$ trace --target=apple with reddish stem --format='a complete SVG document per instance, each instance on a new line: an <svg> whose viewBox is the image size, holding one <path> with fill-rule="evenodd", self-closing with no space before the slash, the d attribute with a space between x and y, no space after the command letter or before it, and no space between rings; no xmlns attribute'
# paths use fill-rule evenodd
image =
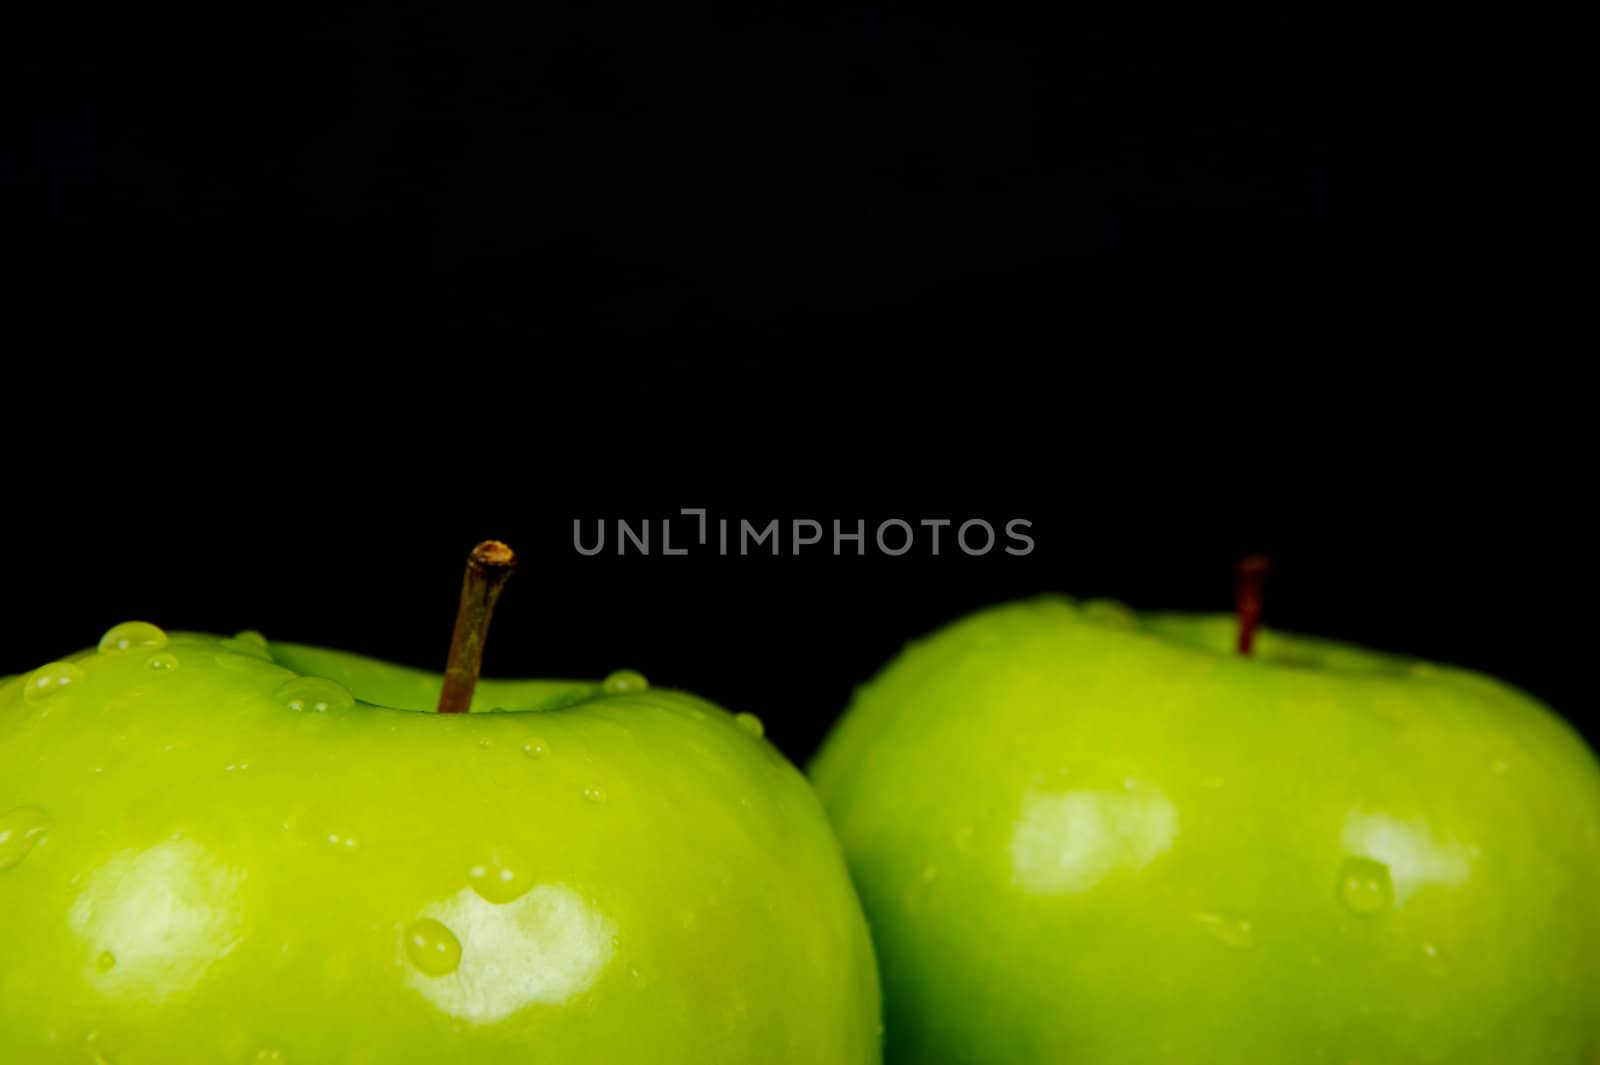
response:
<svg viewBox="0 0 1600 1065"><path fill-rule="evenodd" d="M1237 617L1134 613L1116 604L1047 597L984 609L913 644L859 692L810 768L848 855L872 927L885 986L886 1060L897 1065L1042 1065L1062 1062L1209 1065L1381 1062L1590 1065L1600 1051L1600 772L1581 737L1535 699L1478 673L1261 628L1261 560L1241 567Z"/></svg>
<svg viewBox="0 0 1600 1065"><path fill-rule="evenodd" d="M880 1058L878 993L870 940L836 843L808 783L762 736L757 722L623 671L603 682L477 679L489 617L514 557L493 542L472 553L445 677L298 643L164 631L140 621L117 626L90 649L0 684L0 1062L135 1065L497 1063L874 1063Z"/></svg>

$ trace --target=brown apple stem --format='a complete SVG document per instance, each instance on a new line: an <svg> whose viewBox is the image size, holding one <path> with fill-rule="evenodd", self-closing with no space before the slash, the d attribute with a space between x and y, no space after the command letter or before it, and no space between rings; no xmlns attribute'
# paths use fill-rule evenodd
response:
<svg viewBox="0 0 1600 1065"><path fill-rule="evenodd" d="M489 540L478 544L470 554L466 568L438 708L440 714L468 712L481 668L483 650L493 610L506 581L516 566L516 555L507 545L499 541Z"/></svg>
<svg viewBox="0 0 1600 1065"><path fill-rule="evenodd" d="M1261 555L1251 555L1238 564L1236 582L1236 614L1238 621L1238 654L1245 656L1251 655L1254 647L1255 638L1261 622L1263 607L1263 581L1271 566L1270 559Z"/></svg>

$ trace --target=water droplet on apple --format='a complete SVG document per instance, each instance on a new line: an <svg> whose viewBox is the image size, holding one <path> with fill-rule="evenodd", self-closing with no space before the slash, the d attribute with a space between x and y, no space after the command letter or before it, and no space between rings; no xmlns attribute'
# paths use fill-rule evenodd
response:
<svg viewBox="0 0 1600 1065"><path fill-rule="evenodd" d="M50 820L44 812L35 808L23 807L0 814L0 871L5 871L19 864L34 848L49 828Z"/></svg>
<svg viewBox="0 0 1600 1065"><path fill-rule="evenodd" d="M602 682L603 691L608 694L620 694L638 692L648 690L649 684L643 675L634 670L622 669L609 674Z"/></svg>
<svg viewBox="0 0 1600 1065"><path fill-rule="evenodd" d="M469 881L474 891L486 901L498 905L512 902L526 893L532 886L532 875L528 872L497 861L485 864L474 865L469 872Z"/></svg>
<svg viewBox="0 0 1600 1065"><path fill-rule="evenodd" d="M1390 870L1385 863L1367 857L1351 857L1341 864L1338 875L1339 898L1348 910L1359 916L1371 916L1389 909L1393 902L1393 888Z"/></svg>
<svg viewBox="0 0 1600 1065"><path fill-rule="evenodd" d="M764 736L764 724L758 716L745 712L740 712L735 715L734 719L737 725L746 732L759 739Z"/></svg>
<svg viewBox="0 0 1600 1065"><path fill-rule="evenodd" d="M527 740L522 747L522 751L528 758L541 758L550 752L548 745L543 739L534 737Z"/></svg>
<svg viewBox="0 0 1600 1065"><path fill-rule="evenodd" d="M1431 943L1424 943L1421 948L1423 954L1430 959L1437 959L1439 955L1439 951L1437 945Z"/></svg>
<svg viewBox="0 0 1600 1065"><path fill-rule="evenodd" d="M405 947L409 959L418 970L430 976L443 976L452 973L459 967L462 950L459 941L451 930L435 919L425 917L414 921L405 931Z"/></svg>
<svg viewBox="0 0 1600 1065"><path fill-rule="evenodd" d="M596 786L590 786L583 789L583 795L586 800L596 804L604 804L607 800L607 794L604 789Z"/></svg>
<svg viewBox="0 0 1600 1065"><path fill-rule="evenodd" d="M1193 915L1194 919L1206 927L1215 939L1232 949L1248 949L1254 946L1255 941L1254 928L1249 920L1212 912L1201 912Z"/></svg>
<svg viewBox="0 0 1600 1065"><path fill-rule="evenodd" d="M105 633L99 643L98 650L100 654L124 654L141 650L157 650L167 645L169 636L160 628L150 623L141 621L129 621L114 626Z"/></svg>
<svg viewBox="0 0 1600 1065"><path fill-rule="evenodd" d="M271 661L271 656L267 640L264 635L255 630L242 630L230 638L222 640L220 646L234 653Z"/></svg>
<svg viewBox="0 0 1600 1065"><path fill-rule="evenodd" d="M348 710L355 704L354 696L345 688L336 682L324 678L303 676L293 678L280 685L274 693L278 701L292 710L324 713Z"/></svg>
<svg viewBox="0 0 1600 1065"><path fill-rule="evenodd" d="M169 671L177 669L180 663L177 656L169 652L159 652L149 656L144 663L148 669L159 671Z"/></svg>
<svg viewBox="0 0 1600 1065"><path fill-rule="evenodd" d="M100 953L96 959L95 964L96 971L103 974L109 972L116 967L117 961L113 952L108 950Z"/></svg>
<svg viewBox="0 0 1600 1065"><path fill-rule="evenodd" d="M274 1048L266 1048L258 1050L252 1061L257 1065L285 1065L288 1059L282 1051Z"/></svg>
<svg viewBox="0 0 1600 1065"><path fill-rule="evenodd" d="M29 675L22 690L26 701L35 702L49 697L72 684L82 682L86 677L85 672L78 666L71 662L57 661L42 666Z"/></svg>

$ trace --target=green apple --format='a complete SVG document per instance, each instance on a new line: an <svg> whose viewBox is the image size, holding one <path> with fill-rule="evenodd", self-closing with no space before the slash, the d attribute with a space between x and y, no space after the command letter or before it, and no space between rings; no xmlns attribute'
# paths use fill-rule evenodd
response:
<svg viewBox="0 0 1600 1065"><path fill-rule="evenodd" d="M759 722L621 672L602 683L483 680L467 713L433 714L442 678L365 658L243 634L227 639L133 623L112 629L100 646L9 680L0 690L0 1061L10 1065L241 1065L707 1063L872 1064L880 1059L879 995L869 937L837 844L809 784L760 734Z"/></svg>
<svg viewBox="0 0 1600 1065"><path fill-rule="evenodd" d="M982 610L913 645L861 690L810 768L841 838L873 929L885 991L886 1060L900 1064L1283 1065L1370 1063L1589 1065L1600 1060L1600 769L1580 737L1539 702L1485 675L1264 630L1251 657L1236 654L1231 616L1135 615L1116 605L1044 598Z"/></svg>

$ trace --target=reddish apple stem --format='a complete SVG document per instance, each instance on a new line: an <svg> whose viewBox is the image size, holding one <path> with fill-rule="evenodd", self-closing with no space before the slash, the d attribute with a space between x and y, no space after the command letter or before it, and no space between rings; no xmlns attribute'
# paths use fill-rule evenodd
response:
<svg viewBox="0 0 1600 1065"><path fill-rule="evenodd" d="M1261 622L1263 607L1263 581L1271 567L1270 560L1264 556L1254 555L1243 559L1238 565L1236 583L1236 614L1238 621L1238 654L1245 656L1252 655L1255 639Z"/></svg>
<svg viewBox="0 0 1600 1065"><path fill-rule="evenodd" d="M483 650L492 613L503 587L516 565L516 556L505 543L491 540L478 544L471 553L467 564L438 707L440 714L468 712L481 668Z"/></svg>

